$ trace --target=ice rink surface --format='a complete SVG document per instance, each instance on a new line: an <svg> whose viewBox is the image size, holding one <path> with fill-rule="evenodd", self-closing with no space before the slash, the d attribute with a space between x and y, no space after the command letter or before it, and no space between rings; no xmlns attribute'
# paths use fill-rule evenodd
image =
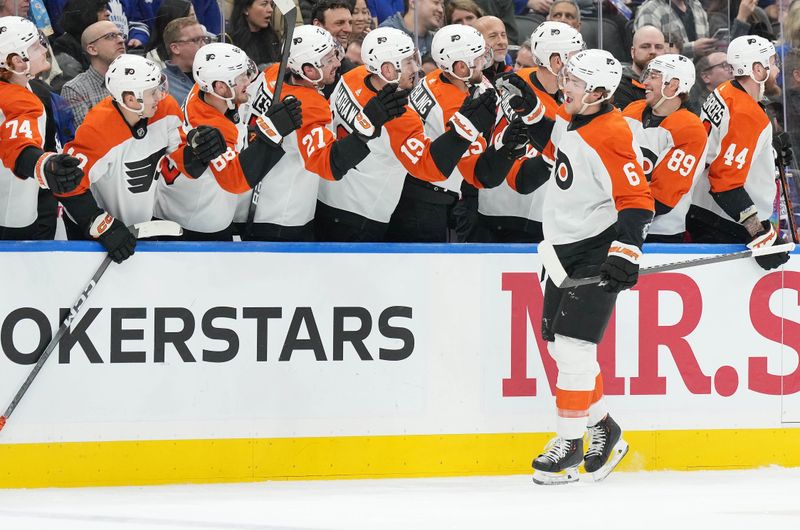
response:
<svg viewBox="0 0 800 530"><path fill-rule="evenodd" d="M605 482L543 487L534 485L529 476L281 482L240 484L64 489L0 490L0 530L50 529L67 530L145 529L150 530L223 529L227 530L384 529L457 529L461 530L558 529L668 529L673 530L800 529L800 469L771 468L754 470L726 471L614 473Z"/></svg>

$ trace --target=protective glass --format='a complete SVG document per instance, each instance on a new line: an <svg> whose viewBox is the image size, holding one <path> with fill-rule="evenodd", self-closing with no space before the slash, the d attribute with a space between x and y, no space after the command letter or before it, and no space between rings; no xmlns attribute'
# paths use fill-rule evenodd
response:
<svg viewBox="0 0 800 530"><path fill-rule="evenodd" d="M324 69L330 67L336 67L340 66L343 55L341 47L337 44L335 48L320 60L320 66Z"/></svg>
<svg viewBox="0 0 800 530"><path fill-rule="evenodd" d="M143 103L147 105L160 102L169 94L169 87L168 80L164 74L162 74L158 85L152 88L146 90L142 92L143 99Z"/></svg>
<svg viewBox="0 0 800 530"><path fill-rule="evenodd" d="M587 87L586 82L575 76L567 71L567 68L562 68L558 75L558 83L559 89L563 91L569 89L577 91L585 92Z"/></svg>

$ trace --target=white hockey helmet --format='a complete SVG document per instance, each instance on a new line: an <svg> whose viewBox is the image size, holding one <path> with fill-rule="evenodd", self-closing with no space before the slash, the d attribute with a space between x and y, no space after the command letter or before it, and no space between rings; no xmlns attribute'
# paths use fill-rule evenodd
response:
<svg viewBox="0 0 800 530"><path fill-rule="evenodd" d="M361 49L361 56L366 69L387 83L398 83L403 60L413 56L416 60L417 65L421 65L421 60L411 37L404 32L396 28L382 27L371 31L364 37ZM381 67L386 63L392 64L398 73L398 78L394 80L387 80L381 72Z"/></svg>
<svg viewBox="0 0 800 530"><path fill-rule="evenodd" d="M470 25L452 24L443 27L436 32L432 40L431 55L434 61L441 70L450 74L461 80L466 82L471 78L478 59L484 57L482 69L492 64L493 58L492 50L487 46L481 33ZM456 75L453 68L457 61L463 61L470 69L470 75L463 77Z"/></svg>
<svg viewBox="0 0 800 530"><path fill-rule="evenodd" d="M564 23L555 21L544 21L531 33L531 50L538 65L543 66L553 74L558 75L550 67L550 59L553 54L558 54L565 65L571 54L585 49L585 43L581 34L574 28Z"/></svg>
<svg viewBox="0 0 800 530"><path fill-rule="evenodd" d="M695 82L696 74L695 68L691 60L682 55L674 54L665 54L654 58L648 64L643 77L646 78L650 72L657 72L661 74L664 85L668 84L672 79L678 79L679 85L676 95L683 94L688 94Z"/></svg>
<svg viewBox="0 0 800 530"><path fill-rule="evenodd" d="M321 27L313 25L303 25L294 29L287 65L288 69L294 74L315 85L321 84L323 77L322 68L330 64L330 56L333 51L336 62L341 60L341 47L329 32ZM303 71L303 65L310 65L317 70L318 79L313 80L307 77Z"/></svg>
<svg viewBox="0 0 800 530"><path fill-rule="evenodd" d="M211 43L205 45L198 50L193 61L193 71L194 79L200 90L225 100L229 109L234 109L235 105L233 101L235 99L234 90L238 82L244 82L249 85L259 73L255 64L245 52L236 46L226 43ZM227 85L231 91L231 97L224 97L214 92L213 86L215 82L221 82Z"/></svg>
<svg viewBox="0 0 800 530"><path fill-rule="evenodd" d="M0 17L0 68L10 70L11 66L7 63L9 56L14 54L19 55L22 60L26 62L26 68L25 72L15 72L24 75L30 71L30 47L34 45L38 42L46 47L46 43L42 41L43 38L34 23L27 19L15 16Z"/></svg>
<svg viewBox="0 0 800 530"><path fill-rule="evenodd" d="M748 35L734 38L730 43L727 50L727 62L732 66L735 76L752 76L752 67L754 63L758 63L768 70L770 69L770 57L776 54L775 48L772 42L762 37L753 35Z"/></svg>
<svg viewBox="0 0 800 530"><path fill-rule="evenodd" d="M158 93L157 97L165 95L168 89L166 78L161 69L156 63L142 56L130 54L121 54L109 66L105 79L106 87L116 102L122 107L131 112L136 113L141 117L145 109L144 102L144 92L156 88ZM141 109L133 109L124 104L122 95L129 91L141 105Z"/></svg>
<svg viewBox="0 0 800 530"><path fill-rule="evenodd" d="M582 51L571 57L565 66L565 70L586 83L586 92L590 93L601 88L608 92L606 99L611 97L620 84L622 75L622 67L618 60L608 51L597 49L590 49Z"/></svg>

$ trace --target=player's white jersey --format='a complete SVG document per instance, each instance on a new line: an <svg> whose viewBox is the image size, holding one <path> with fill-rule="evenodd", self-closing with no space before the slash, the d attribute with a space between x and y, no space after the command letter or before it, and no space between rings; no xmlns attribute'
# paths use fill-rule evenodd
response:
<svg viewBox="0 0 800 530"><path fill-rule="evenodd" d="M709 95L703 106L700 118L708 133L708 146L706 159L707 169L705 177L700 179L693 194L693 203L735 223L741 220L730 218L717 204L708 191L721 192L743 187L757 208L759 220L771 218L776 193L775 166L771 145L772 137L772 126L763 108L734 80L723 83Z"/></svg>
<svg viewBox="0 0 800 530"><path fill-rule="evenodd" d="M627 123L619 110L607 106L597 114L589 116L575 116L573 120L561 106L550 139L542 154L545 158L553 162L553 169L547 185L543 219L544 237L556 245L578 242L599 234L617 222L617 211L630 208L653 210L653 199L641 167L642 154Z"/></svg>
<svg viewBox="0 0 800 530"><path fill-rule="evenodd" d="M683 107L663 118L655 116L644 100L638 100L627 106L623 113L643 154L643 170L650 184L651 192L655 201L672 209L661 216L657 213L649 229L649 234L662 235L682 234L686 230L685 222L686 214L691 203L691 190L704 169L707 140L705 130L699 118Z"/></svg>
<svg viewBox="0 0 800 530"><path fill-rule="evenodd" d="M148 221L153 218L158 178L163 157L177 149L180 143L181 110L176 101L170 95L160 102L154 116L148 120L146 128L139 126L130 127L109 96L93 107L77 130L75 138L64 147L66 153L79 159L84 173L83 181L75 190L63 196L79 195L89 188L99 207L127 225Z"/></svg>
<svg viewBox="0 0 800 530"><path fill-rule="evenodd" d="M199 89L196 84L189 93L184 105L181 141L185 145L187 132L201 125L207 125L217 128L222 134L227 145L227 151L213 161L199 178L194 178L187 173L184 166L183 149L179 149L167 157L162 167L163 178L159 183L155 212L157 217L177 222L183 227L196 232L209 233L219 232L229 227L233 219L239 194L250 189L237 156L246 144L247 128L241 121L235 124L201 98Z"/></svg>
<svg viewBox="0 0 800 530"><path fill-rule="evenodd" d="M28 147L44 148L46 125L46 116L43 104L33 92L25 87L5 82L0 82L0 206L0 226L11 228L23 228L35 223L38 213L38 200L39 186L35 179L17 177L13 171L19 154Z"/></svg>
<svg viewBox="0 0 800 530"><path fill-rule="evenodd" d="M328 101L314 88L283 83L281 97L294 96L302 103L302 126L283 138L281 146L286 153L261 182L261 193L254 217L254 223L266 223L290 227L304 226L314 218L320 179L334 180L331 168L330 155L332 145L336 139L330 128L331 112ZM250 120L265 114L271 104L279 65L274 64L261 73L248 89L252 103ZM239 198L236 216L236 222L246 222L251 198L251 193L243 193Z"/></svg>
<svg viewBox="0 0 800 530"><path fill-rule="evenodd" d="M468 95L460 90L446 79L441 70L437 69L430 73L412 91L409 98L411 106L423 120L425 135L433 139L437 138L445 132L448 122L459 109ZM476 188L482 187L475 177L474 170L480 154L486 150L487 143L483 136L479 136L464 154L460 162L447 179L433 184L460 195L462 182L465 180ZM491 88L489 81L484 78L481 87L486 88Z"/></svg>

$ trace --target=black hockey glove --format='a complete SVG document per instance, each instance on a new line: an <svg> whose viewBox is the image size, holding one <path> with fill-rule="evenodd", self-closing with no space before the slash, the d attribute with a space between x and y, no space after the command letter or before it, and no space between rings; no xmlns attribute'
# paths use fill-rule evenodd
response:
<svg viewBox="0 0 800 530"><path fill-rule="evenodd" d="M781 164L785 166L790 164L793 159L793 153L789 135L785 132L779 132L773 134L772 144L775 151L776 159L776 163Z"/></svg>
<svg viewBox="0 0 800 530"><path fill-rule="evenodd" d="M73 191L80 183L84 175L83 171L79 166L81 161L74 157L64 154L58 154L46 152L38 159L35 170L35 176L40 187L44 189L49 189L53 192L59 194L67 193Z"/></svg>
<svg viewBox="0 0 800 530"><path fill-rule="evenodd" d="M639 268L639 263L641 256L641 250L636 246L614 241L609 248L608 255L605 261L601 266L600 271L601 281L599 285L607 292L612 293L618 293L623 290L633 287L638 282Z"/></svg>
<svg viewBox="0 0 800 530"><path fill-rule="evenodd" d="M135 252L136 240L134 236L122 222L114 218L109 214L104 212L93 221L89 232L91 236L96 239L104 246L112 260L117 263L123 262Z"/></svg>
<svg viewBox="0 0 800 530"><path fill-rule="evenodd" d="M522 118L526 119L526 124L534 123L534 118L539 117L541 105L537 95L527 83L522 78L515 74L510 73L498 79L498 87L503 87L511 96L509 100L509 104L514 111Z"/></svg>
<svg viewBox="0 0 800 530"><path fill-rule="evenodd" d="M526 153L528 142L527 127L519 117L515 117L509 124L503 132L502 136L496 140L495 146L499 152L508 158L515 159L522 156Z"/></svg>
<svg viewBox="0 0 800 530"><path fill-rule="evenodd" d="M488 89L476 97L476 90L472 89L458 111L450 121L458 133L473 142L478 135L483 135L489 137L496 122L497 108L497 101L496 92L492 89ZM462 124L458 117L459 115L469 121L469 124ZM470 131L470 127L477 130L477 135Z"/></svg>
<svg viewBox="0 0 800 530"><path fill-rule="evenodd" d="M397 85L393 83L388 83L374 96L370 99L364 107L363 112L366 117L375 128L375 135L379 134L381 127L387 122L402 115L407 109L409 90L399 90Z"/></svg>
<svg viewBox="0 0 800 530"><path fill-rule="evenodd" d="M272 104L264 117L272 121L275 129L280 136L284 137L290 134L302 126L302 112L300 100L293 96L287 96L280 102Z"/></svg>
<svg viewBox="0 0 800 530"><path fill-rule="evenodd" d="M187 146L191 151L194 158L199 162L207 166L211 161L220 156L228 149L224 138L222 134L217 128L206 125L201 125L196 128L189 131L187 135Z"/></svg>
<svg viewBox="0 0 800 530"><path fill-rule="evenodd" d="M787 243L774 229L772 225L769 221L762 221L762 230L755 234L747 246L751 249L757 249ZM756 262L765 270L769 270L777 268L789 260L789 255L787 251L778 253L759 256L755 257Z"/></svg>

